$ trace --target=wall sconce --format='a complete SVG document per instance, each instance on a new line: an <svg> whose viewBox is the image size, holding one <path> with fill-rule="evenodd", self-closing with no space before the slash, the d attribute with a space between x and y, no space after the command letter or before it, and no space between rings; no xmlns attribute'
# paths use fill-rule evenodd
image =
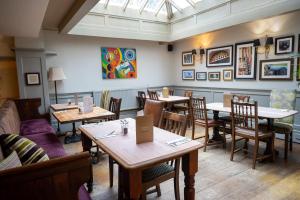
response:
<svg viewBox="0 0 300 200"><path fill-rule="evenodd" d="M205 55L205 49L201 48L200 49L200 63L202 64L203 59L203 55Z"/></svg>
<svg viewBox="0 0 300 200"><path fill-rule="evenodd" d="M265 58L267 59L269 55L270 50L270 46L274 44L273 39L273 37L270 37L266 36L265 49Z"/></svg>

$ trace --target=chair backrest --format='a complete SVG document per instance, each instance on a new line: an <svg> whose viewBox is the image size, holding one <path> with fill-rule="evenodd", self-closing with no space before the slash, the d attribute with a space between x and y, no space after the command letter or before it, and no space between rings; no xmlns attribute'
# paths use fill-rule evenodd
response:
<svg viewBox="0 0 300 200"><path fill-rule="evenodd" d="M174 89L169 89L169 95L172 96L174 95Z"/></svg>
<svg viewBox="0 0 300 200"><path fill-rule="evenodd" d="M282 90L277 90L277 89L271 91L270 100L270 107L274 108L287 109L291 109L289 110L295 109L296 93L296 91L294 90L290 90L286 89ZM291 117L287 117L282 119L278 119L274 121L284 123L293 124L294 120L294 118L292 115Z"/></svg>
<svg viewBox="0 0 300 200"><path fill-rule="evenodd" d="M250 96L244 95L233 95L233 100L238 102L242 102L249 103L250 99Z"/></svg>
<svg viewBox="0 0 300 200"><path fill-rule="evenodd" d="M143 91L138 91L138 95L137 100L138 98L139 108L142 109L143 109L145 104L146 98L146 93Z"/></svg>
<svg viewBox="0 0 300 200"><path fill-rule="evenodd" d="M144 111L144 115L153 115L153 125L157 127L159 126L159 123L164 106L164 102L160 101L153 100L149 99L147 99L145 103Z"/></svg>
<svg viewBox="0 0 300 200"><path fill-rule="evenodd" d="M256 131L256 136L258 132L258 115L257 102L255 101L254 103L238 102L231 100L231 114L233 129L238 128L246 129L249 130Z"/></svg>
<svg viewBox="0 0 300 200"><path fill-rule="evenodd" d="M190 99L193 95L193 91L187 90L185 90L184 93L184 97L190 97Z"/></svg>
<svg viewBox="0 0 300 200"><path fill-rule="evenodd" d="M158 96L157 91L153 91L147 90L149 97L149 99L153 100L157 100L158 101L159 100Z"/></svg>
<svg viewBox="0 0 300 200"><path fill-rule="evenodd" d="M206 105L206 101L205 97L201 97L199 98L191 98L191 108L193 120L202 120L206 123L208 122L207 113Z"/></svg>
<svg viewBox="0 0 300 200"><path fill-rule="evenodd" d="M187 116L182 114L174 113L166 111L163 111L161 117L159 125L160 128L165 130L169 131L178 135L185 136L186 132L187 124Z"/></svg>
<svg viewBox="0 0 300 200"><path fill-rule="evenodd" d="M115 113L115 119L119 119L120 117L120 113L122 98L117 98L111 97L110 100L109 107L109 111L111 111L111 112Z"/></svg>

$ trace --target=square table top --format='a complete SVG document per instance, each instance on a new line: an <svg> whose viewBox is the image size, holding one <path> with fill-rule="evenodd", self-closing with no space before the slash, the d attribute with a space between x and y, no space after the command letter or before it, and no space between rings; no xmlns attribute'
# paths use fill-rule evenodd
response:
<svg viewBox="0 0 300 200"><path fill-rule="evenodd" d="M298 111L294 110L280 109L268 107L262 107L258 106L258 117L273 119L279 119L287 117L294 115L298 113ZM209 110L212 110L217 111L230 113L231 111L231 107L224 107L223 103L217 102L219 103L210 103L206 104L206 108Z"/></svg>
<svg viewBox="0 0 300 200"><path fill-rule="evenodd" d="M189 99L189 97L179 96L170 96L167 98L165 98L161 96L159 96L159 101L163 101L169 103L177 102L181 102L188 101ZM148 96L145 98L149 98L149 96Z"/></svg>
<svg viewBox="0 0 300 200"><path fill-rule="evenodd" d="M77 109L73 109L61 111L54 112L52 113L55 118L60 122L58 123L68 123L73 122L80 121L103 118L116 115L114 113L99 107L93 107L93 111L92 112L84 113L79 113L79 110Z"/></svg>
<svg viewBox="0 0 300 200"><path fill-rule="evenodd" d="M54 111L60 111L64 110L77 109L78 107L79 106L74 104L76 103L71 103L70 105L67 103L63 104L54 104L50 105L50 108Z"/></svg>
<svg viewBox="0 0 300 200"><path fill-rule="evenodd" d="M103 150L109 154L115 160L124 167L128 169L132 169L141 168L166 161L176 157L179 157L192 151L199 149L202 145L197 141L193 140L183 144L173 147L166 143L175 139L182 138L182 136L177 135L165 130L154 127L153 134L153 142L149 142L140 144L136 144L136 129L135 120L130 118L125 119L129 122L128 131L126 135L121 135L121 129L120 120L106 122L95 124L91 124L83 125L79 128L82 132L84 134L97 144ZM105 130L107 133L107 129L113 130L120 134L118 135L101 139L96 139L97 135L103 133Z"/></svg>

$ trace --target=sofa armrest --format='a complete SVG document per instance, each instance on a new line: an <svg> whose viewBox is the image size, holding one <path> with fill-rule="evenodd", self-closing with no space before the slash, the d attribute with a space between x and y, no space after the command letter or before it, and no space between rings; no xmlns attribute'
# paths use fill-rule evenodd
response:
<svg viewBox="0 0 300 200"><path fill-rule="evenodd" d="M30 99L15 99L14 101L18 110L18 111L21 121L33 119L38 119L43 118L50 122L50 115L49 113L41 114L39 112L39 108L41 105L41 99L39 98L34 98Z"/></svg>
<svg viewBox="0 0 300 200"><path fill-rule="evenodd" d="M0 171L0 195L1 199L43 199L69 200L78 199L78 192L80 187L84 184L92 181L92 167L89 152L84 152L74 155L52 159L48 161L38 163L26 166Z"/></svg>

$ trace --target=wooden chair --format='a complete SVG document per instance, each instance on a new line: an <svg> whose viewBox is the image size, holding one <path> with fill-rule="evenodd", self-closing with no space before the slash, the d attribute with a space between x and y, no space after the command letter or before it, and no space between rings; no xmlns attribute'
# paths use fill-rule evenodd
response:
<svg viewBox="0 0 300 200"><path fill-rule="evenodd" d="M174 96L174 89L169 89L169 94L170 96Z"/></svg>
<svg viewBox="0 0 300 200"><path fill-rule="evenodd" d="M205 137L204 150L205 153L207 146L219 144L220 143L209 143L209 130L210 128L219 127L224 127L224 122L222 121L218 121L213 119L209 119L207 115L206 102L205 96L201 98L192 98L191 101L192 110L191 108L192 114L192 139L197 139ZM205 128L205 135L200 137L195 138L195 126L197 125ZM224 141L221 143L223 143L225 148L226 141L225 134L223 131L223 137Z"/></svg>
<svg viewBox="0 0 300 200"><path fill-rule="evenodd" d="M144 108L145 103L146 99L146 93L143 91L138 91L138 96L137 97L139 108L139 110L143 110Z"/></svg>
<svg viewBox="0 0 300 200"><path fill-rule="evenodd" d="M147 91L149 98L149 99L153 100L157 100L158 102L159 98L157 92L158 91L154 91L148 90Z"/></svg>
<svg viewBox="0 0 300 200"><path fill-rule="evenodd" d="M232 100L231 103L231 107L232 129L232 143L231 156L230 160L233 161L234 152L235 153L241 150L248 152L248 148L236 148L236 141L237 143L236 137L244 138L246 140L254 140L255 143L253 155L253 163L252 168L255 169L256 161L261 160L268 158L272 158L274 161L274 133L271 131L263 132L259 130L258 125L258 119L257 102L252 103L236 102ZM259 145L259 141L270 142L271 144L271 153L266 155L258 156Z"/></svg>
<svg viewBox="0 0 300 200"><path fill-rule="evenodd" d="M172 111L177 112L177 113L184 112L184 115L188 110L189 112L189 105L186 103L183 103L179 104L174 104L172 108ZM185 91L184 92L184 97L187 97L192 98L193 94L193 91L187 90Z"/></svg>
<svg viewBox="0 0 300 200"><path fill-rule="evenodd" d="M162 101L158 101L147 99L145 103L144 111L144 115L153 115L153 125L157 127L159 126L159 124L161 117L162 112L164 107L164 103ZM114 186L113 185L113 164L117 164L116 163L110 156L109 159L109 169L110 187Z"/></svg>
<svg viewBox="0 0 300 200"><path fill-rule="evenodd" d="M178 200L180 199L179 186L179 177L180 163L180 159L176 159L166 163L160 164L154 167L147 169L142 172L142 178L143 182L142 187L142 200L146 199L146 194L157 192L159 197L161 194L159 184L166 181L170 179L174 179L174 183L175 199ZM160 122L159 126L160 128L185 137L187 121L187 116L179 114L166 111L163 111ZM157 188L147 192L148 189L155 186Z"/></svg>

